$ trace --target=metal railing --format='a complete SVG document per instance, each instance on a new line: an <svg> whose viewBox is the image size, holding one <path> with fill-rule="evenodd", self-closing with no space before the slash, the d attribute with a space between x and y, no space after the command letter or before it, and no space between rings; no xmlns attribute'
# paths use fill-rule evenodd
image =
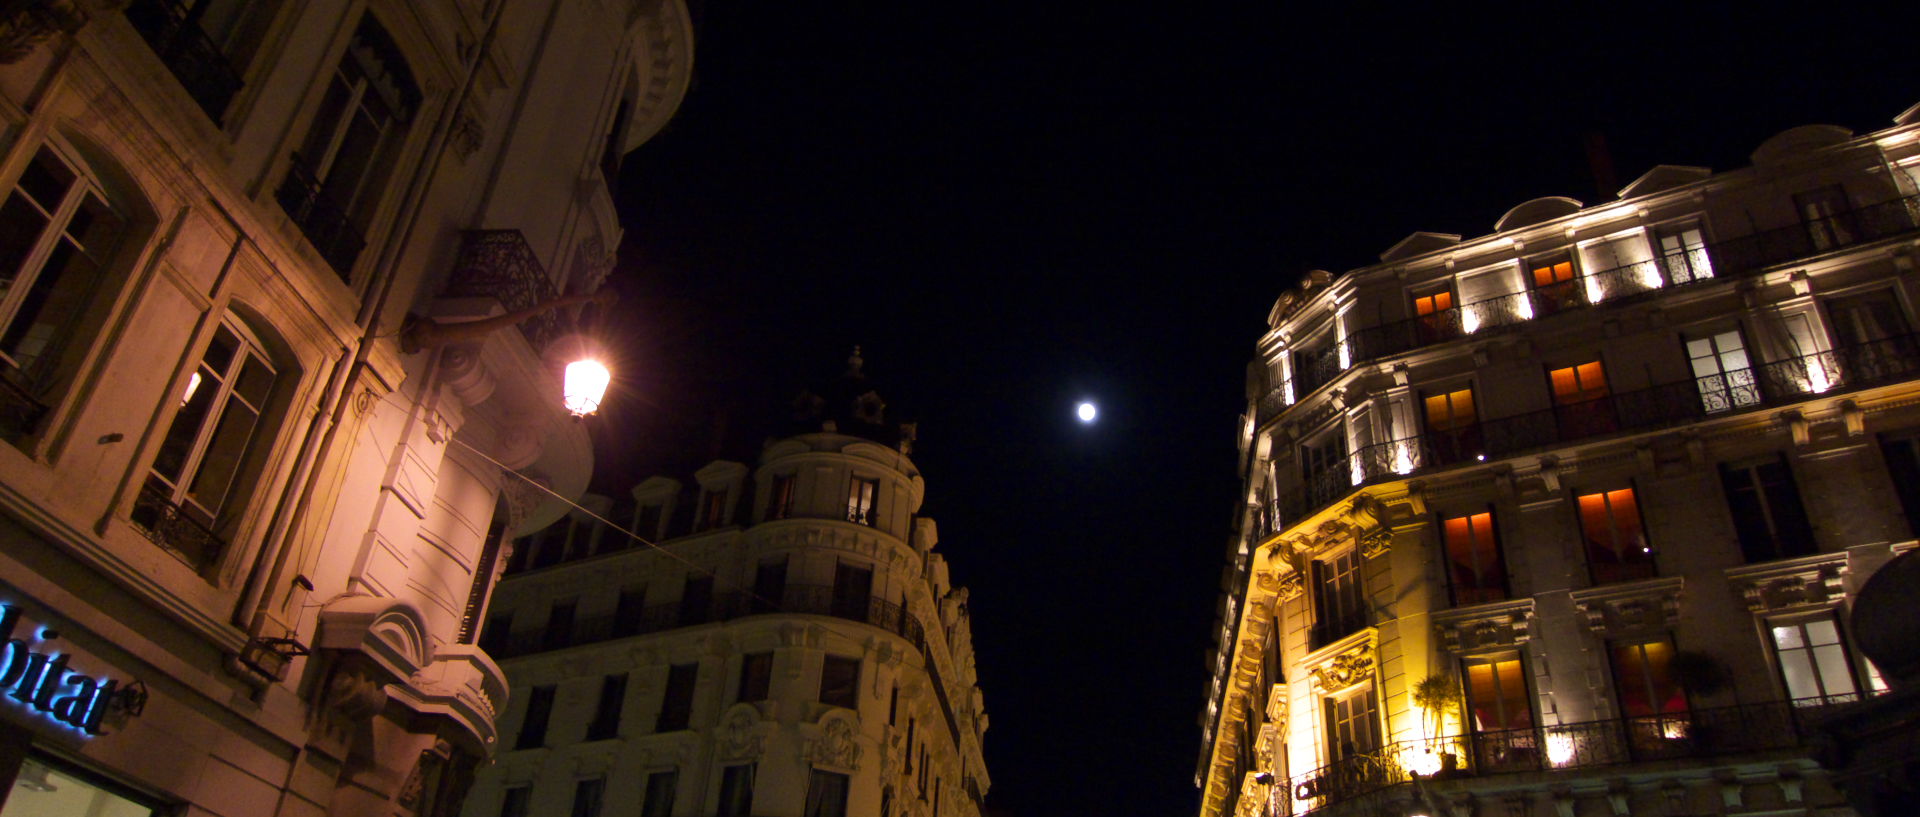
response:
<svg viewBox="0 0 1920 817"><path fill-rule="evenodd" d="M330 196L305 159L296 153L292 158L285 180L275 192L276 200L322 257L344 281L351 283L351 270L365 244L365 238L353 223L349 213Z"/></svg>
<svg viewBox="0 0 1920 817"><path fill-rule="evenodd" d="M1867 205L1847 212L1657 256L1653 259L1583 274L1569 280L1477 301L1426 315L1350 331L1345 340L1318 355L1301 355L1295 363L1292 380L1294 403L1338 377L1344 370L1368 361L1472 335L1483 335L1534 319L1595 304L1613 303L1698 282L1748 276L1776 265L1823 253L1906 234L1920 228L1920 195ZM1283 398L1261 400L1256 417L1261 425L1277 416L1291 403ZM1270 390L1270 398L1285 392L1286 382Z"/></svg>
<svg viewBox="0 0 1920 817"><path fill-rule="evenodd" d="M821 615L869 624L906 639L917 649L925 648L925 631L922 623L900 605L877 597L851 599L835 595L833 586L788 584L778 599L768 599L743 591L716 594L709 604L693 609L674 602L646 606L636 615L629 611L624 617L618 612L582 618L561 638L549 638L544 629L514 632L505 639L503 649L492 657L502 659L686 627L765 614L802 614Z"/></svg>
<svg viewBox="0 0 1920 817"><path fill-rule="evenodd" d="M204 567L213 563L225 551L226 541L175 502L162 487L146 482L136 497L130 518L135 528L156 544L185 556L195 567Z"/></svg>
<svg viewBox="0 0 1920 817"><path fill-rule="evenodd" d="M556 296L555 286L522 232L516 229L463 230L463 243L444 293L445 297L491 297L509 312L530 308ZM519 323L519 328L536 353L565 330L570 321L565 310L543 312Z"/></svg>
<svg viewBox="0 0 1920 817"><path fill-rule="evenodd" d="M125 17L195 101L215 123L221 123L228 107L243 84L243 80L222 51L199 26L197 12L187 8L175 0L132 0L125 9Z"/></svg>
<svg viewBox="0 0 1920 817"><path fill-rule="evenodd" d="M1394 743L1371 752L1357 754L1290 778L1280 798L1291 806L1286 813L1305 814L1423 778L1442 779L1595 767L1639 762L1694 758L1711 758L1803 747L1820 709L1782 701L1638 717L1623 717L1562 725L1479 732L1463 736Z"/></svg>

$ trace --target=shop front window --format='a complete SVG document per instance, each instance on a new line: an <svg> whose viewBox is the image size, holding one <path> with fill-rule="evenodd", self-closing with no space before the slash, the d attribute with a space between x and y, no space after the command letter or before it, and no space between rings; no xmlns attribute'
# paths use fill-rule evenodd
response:
<svg viewBox="0 0 1920 817"><path fill-rule="evenodd" d="M0 817L157 817L164 812L159 804L51 761L31 757L24 760L12 787L0 808Z"/></svg>

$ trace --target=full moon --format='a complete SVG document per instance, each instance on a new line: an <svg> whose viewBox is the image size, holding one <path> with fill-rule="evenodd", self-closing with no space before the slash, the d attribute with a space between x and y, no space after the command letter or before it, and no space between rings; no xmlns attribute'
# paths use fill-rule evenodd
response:
<svg viewBox="0 0 1920 817"><path fill-rule="evenodd" d="M1077 417L1083 423L1091 423L1096 419L1098 412L1097 408L1092 402L1082 402L1077 405L1076 411Z"/></svg>

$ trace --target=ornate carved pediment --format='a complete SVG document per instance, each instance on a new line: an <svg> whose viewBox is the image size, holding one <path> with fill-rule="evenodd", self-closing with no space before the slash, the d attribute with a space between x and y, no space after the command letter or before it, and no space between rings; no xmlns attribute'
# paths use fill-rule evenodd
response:
<svg viewBox="0 0 1920 817"><path fill-rule="evenodd" d="M1276 598L1282 602L1290 601L1301 596L1304 591L1304 573L1294 572L1288 574L1280 579L1278 588L1276 592Z"/></svg>
<svg viewBox="0 0 1920 817"><path fill-rule="evenodd" d="M1368 637L1334 653L1311 671L1311 682L1316 694L1324 694L1341 690L1371 678L1375 668L1375 654L1371 634L1367 632Z"/></svg>
<svg viewBox="0 0 1920 817"><path fill-rule="evenodd" d="M1493 648L1518 647L1530 639L1530 624L1534 613L1532 598L1526 598L1435 614L1435 628L1443 649L1457 654Z"/></svg>
<svg viewBox="0 0 1920 817"><path fill-rule="evenodd" d="M1571 595L1576 609L1592 632L1604 638L1637 632L1670 629L1677 623L1683 587L1683 578L1677 576L1606 585L1574 591Z"/></svg>
<svg viewBox="0 0 1920 817"><path fill-rule="evenodd" d="M849 772L858 771L862 750L856 739L856 731L850 720L842 716L831 716L823 720L819 736L805 741L802 752L803 761L816 765L844 770Z"/></svg>
<svg viewBox="0 0 1920 817"><path fill-rule="evenodd" d="M1741 594L1749 610L1755 613L1765 613L1799 607L1835 605L1841 602L1845 595L1845 582L1848 571L1846 553L1828 553L1788 560L1731 568L1725 571L1730 584Z"/></svg>

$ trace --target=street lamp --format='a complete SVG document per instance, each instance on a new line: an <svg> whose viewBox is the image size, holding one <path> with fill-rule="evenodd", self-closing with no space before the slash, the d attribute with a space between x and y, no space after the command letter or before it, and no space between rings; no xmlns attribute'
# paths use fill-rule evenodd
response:
<svg viewBox="0 0 1920 817"><path fill-rule="evenodd" d="M610 373L605 365L591 358L585 358L568 364L565 369L563 391L563 401L566 408L576 418L595 413L599 406L610 382Z"/></svg>

